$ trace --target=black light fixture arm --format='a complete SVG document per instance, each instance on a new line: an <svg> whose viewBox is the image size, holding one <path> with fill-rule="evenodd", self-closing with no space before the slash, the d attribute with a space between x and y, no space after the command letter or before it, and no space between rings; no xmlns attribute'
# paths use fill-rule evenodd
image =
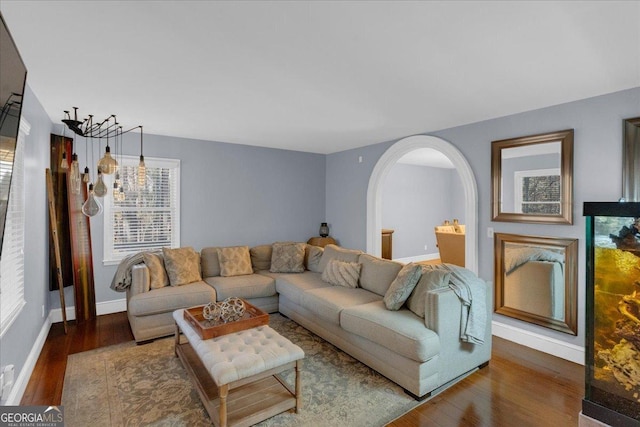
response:
<svg viewBox="0 0 640 427"><path fill-rule="evenodd" d="M136 126L124 131L117 121L116 115L112 114L101 122L95 124L93 120L93 114L82 120L83 121L78 120L78 107L73 107L73 119L68 110L64 110L64 117L62 121L66 126L76 134L84 137L97 138L111 138L140 128L142 132L142 126Z"/></svg>

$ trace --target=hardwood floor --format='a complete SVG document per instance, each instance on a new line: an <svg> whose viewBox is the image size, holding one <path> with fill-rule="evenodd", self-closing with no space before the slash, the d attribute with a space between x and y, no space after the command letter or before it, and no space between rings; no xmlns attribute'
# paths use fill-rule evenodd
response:
<svg viewBox="0 0 640 427"><path fill-rule="evenodd" d="M488 366L471 375L388 425L395 427L424 426L437 427L490 426L494 427L559 426L577 426L584 389L584 368L579 365L494 337L492 358ZM67 355L133 340L126 313L117 313L98 317L96 321L78 325L73 322L69 323L69 333L65 336L61 323L53 325L22 399L21 405L60 405Z"/></svg>

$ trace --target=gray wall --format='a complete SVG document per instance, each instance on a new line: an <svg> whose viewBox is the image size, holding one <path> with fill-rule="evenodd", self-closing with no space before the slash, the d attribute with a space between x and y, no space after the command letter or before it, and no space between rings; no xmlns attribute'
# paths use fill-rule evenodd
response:
<svg viewBox="0 0 640 427"><path fill-rule="evenodd" d="M621 196L622 119L640 115L640 87L629 90L463 126L438 131L424 130L428 134L440 137L450 142L461 151L470 164L478 185L478 209L479 275L486 280L493 281L493 240L487 237L487 228L492 227L498 232L572 238L579 238L579 296L579 335L574 337L498 315L493 316L504 323L578 345L584 345L585 277L585 250L584 243L585 223L582 214L582 204L586 201L615 201ZM491 141L562 130L571 128L575 129L574 156L574 225L547 225L491 222ZM327 156L327 219L332 222L334 232L344 246L366 250L366 198L369 177L378 159L395 141L390 141L333 154ZM363 157L363 163L357 164L358 155Z"/></svg>
<svg viewBox="0 0 640 427"><path fill-rule="evenodd" d="M390 170L382 186L382 227L394 229L393 240L393 258L405 258L437 253L434 226L442 224L445 219L464 218L464 210L458 210L464 200L459 175L455 169L450 169L411 165L397 163ZM428 249L423 249L426 244Z"/></svg>
<svg viewBox="0 0 640 427"><path fill-rule="evenodd" d="M193 246L197 251L206 246L247 245L251 246L282 240L306 241L310 237L317 235L320 222L325 221L325 155L155 135L144 135L144 156L181 159L181 207L180 228L181 246ZM103 215L91 218L91 230L96 299L97 303L125 298L123 293L112 291L109 287L117 266L103 264ZM124 154L139 155L139 133L126 134L123 144ZM80 138L76 143L81 169L85 166L85 140ZM60 308L58 292L52 292L50 298L52 307ZM73 295L69 287L65 293L72 306ZM98 160L98 149L95 147L94 160ZM63 130L56 124L56 129L59 133Z"/></svg>
<svg viewBox="0 0 640 427"><path fill-rule="evenodd" d="M0 340L0 366L15 364L16 379L22 369L33 346L45 323L45 318L42 314L42 306L45 313L49 313L48 298L48 219L46 199L45 168L49 167L49 141L51 129L51 122L28 85L25 92L22 115L32 127L26 139L25 150L25 186L26 190L25 205L25 284L24 293L26 305L11 327Z"/></svg>
<svg viewBox="0 0 640 427"><path fill-rule="evenodd" d="M559 152L558 154L532 155L524 157L518 157L503 159L501 163L502 175L502 201L501 212L515 212L515 181L514 176L515 172L532 170L556 168L560 170L561 160Z"/></svg>

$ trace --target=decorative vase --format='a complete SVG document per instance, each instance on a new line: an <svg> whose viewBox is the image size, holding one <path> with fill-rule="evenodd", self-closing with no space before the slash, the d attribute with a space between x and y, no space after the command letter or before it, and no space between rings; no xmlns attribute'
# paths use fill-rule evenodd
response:
<svg viewBox="0 0 640 427"><path fill-rule="evenodd" d="M322 222L319 231L319 235L324 238L325 237L329 236L329 228L326 222Z"/></svg>

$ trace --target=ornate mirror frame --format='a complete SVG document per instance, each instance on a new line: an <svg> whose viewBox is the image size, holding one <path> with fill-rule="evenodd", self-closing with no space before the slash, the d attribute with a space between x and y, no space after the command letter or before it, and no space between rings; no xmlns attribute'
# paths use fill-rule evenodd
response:
<svg viewBox="0 0 640 427"><path fill-rule="evenodd" d="M496 141L492 141L492 221L562 224L573 224L573 219L572 204L573 206L572 188L573 166L573 139L574 131L572 129L549 133ZM534 145L558 142L560 146L560 214L532 214L503 211L503 171L503 150L517 148L535 148Z"/></svg>
<svg viewBox="0 0 640 427"><path fill-rule="evenodd" d="M494 267L495 299L495 312L510 317L573 335L577 335L577 271L578 239L530 236L500 233L495 233L494 238L495 263ZM550 316L545 316L527 311L520 308L506 306L507 293L514 291L506 286L506 271L505 246L510 243L524 245L535 248L564 251L564 292L563 296L564 314L564 319L557 319ZM534 283L526 283L525 285L529 290Z"/></svg>

